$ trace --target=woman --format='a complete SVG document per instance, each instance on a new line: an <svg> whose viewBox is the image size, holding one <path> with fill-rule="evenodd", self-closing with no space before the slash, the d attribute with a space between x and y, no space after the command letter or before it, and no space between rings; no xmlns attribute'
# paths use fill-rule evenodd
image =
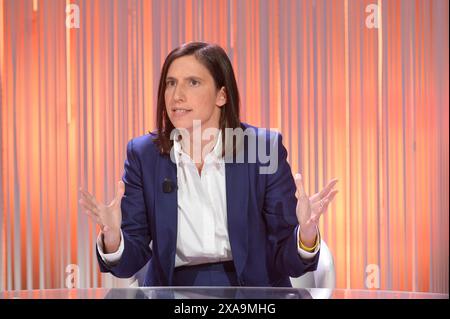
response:
<svg viewBox="0 0 450 319"><path fill-rule="evenodd" d="M96 245L101 272L109 272L118 277L126 278L132 276L149 261L144 286L291 286L289 277L296 277L316 269L320 250L320 237L317 226L321 215L338 192L334 188L338 180L333 180L320 192L309 198L304 191L300 173L293 178L280 134L258 128L239 122L239 95L232 66L224 50L218 46L199 42L184 44L170 53L163 66L159 84L157 106L157 131L131 140L128 144L123 181L119 181L116 197L109 205L99 204L91 194L81 189L82 197L80 201L86 212L102 228ZM264 171L267 161L257 155L269 147L269 158L275 169Z"/></svg>

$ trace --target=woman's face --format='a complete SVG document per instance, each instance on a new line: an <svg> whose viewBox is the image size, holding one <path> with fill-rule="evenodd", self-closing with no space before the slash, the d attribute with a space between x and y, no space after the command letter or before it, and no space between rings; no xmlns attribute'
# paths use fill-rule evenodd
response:
<svg viewBox="0 0 450 319"><path fill-rule="evenodd" d="M167 113L171 122L175 128L184 128L192 132L194 120L201 120L202 130L211 127L219 128L220 111L221 107L226 103L226 96L224 86L219 90L216 89L214 80L207 68L203 65L193 56L189 55L178 58L173 61L169 67L166 79L165 102Z"/></svg>

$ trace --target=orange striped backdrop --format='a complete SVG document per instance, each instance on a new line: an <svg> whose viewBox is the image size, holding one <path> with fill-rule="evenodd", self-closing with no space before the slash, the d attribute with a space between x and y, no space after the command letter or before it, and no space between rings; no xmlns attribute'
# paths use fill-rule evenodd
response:
<svg viewBox="0 0 450 319"><path fill-rule="evenodd" d="M449 2L445 0L334 0L299 1L275 0L176 0L158 1L136 0L0 0L0 168L0 290L65 287L67 265L78 265L81 287L116 286L120 281L98 272L94 247L97 230L80 211L77 200L79 187L87 188L103 201L111 200L116 182L122 175L126 141L155 127L155 99L160 68L169 51L187 41L200 40L218 43L227 51L235 68L242 100L242 121L282 131L293 170L304 174L307 189L311 194L322 188L329 179L339 177L339 195L321 222L321 231L334 256L338 288L365 288L374 268L379 270L379 289L448 292L449 261ZM79 9L79 28L67 28L65 8L74 3ZM378 13L378 27L369 28L371 18Z"/></svg>

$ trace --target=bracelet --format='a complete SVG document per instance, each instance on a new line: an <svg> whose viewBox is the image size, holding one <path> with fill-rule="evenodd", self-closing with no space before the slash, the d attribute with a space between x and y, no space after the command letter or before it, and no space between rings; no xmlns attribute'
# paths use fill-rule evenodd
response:
<svg viewBox="0 0 450 319"><path fill-rule="evenodd" d="M320 232L318 236L316 236L316 241L313 247L309 247L305 246L301 240L300 235L299 238L299 242L300 248L308 252L313 252L317 247L320 241Z"/></svg>

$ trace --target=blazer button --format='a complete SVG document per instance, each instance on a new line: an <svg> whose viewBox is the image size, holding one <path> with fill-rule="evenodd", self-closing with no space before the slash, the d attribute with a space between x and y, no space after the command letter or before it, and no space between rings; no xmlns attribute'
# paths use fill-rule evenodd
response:
<svg viewBox="0 0 450 319"><path fill-rule="evenodd" d="M243 279L239 279L239 282L240 286L245 286L245 280Z"/></svg>

